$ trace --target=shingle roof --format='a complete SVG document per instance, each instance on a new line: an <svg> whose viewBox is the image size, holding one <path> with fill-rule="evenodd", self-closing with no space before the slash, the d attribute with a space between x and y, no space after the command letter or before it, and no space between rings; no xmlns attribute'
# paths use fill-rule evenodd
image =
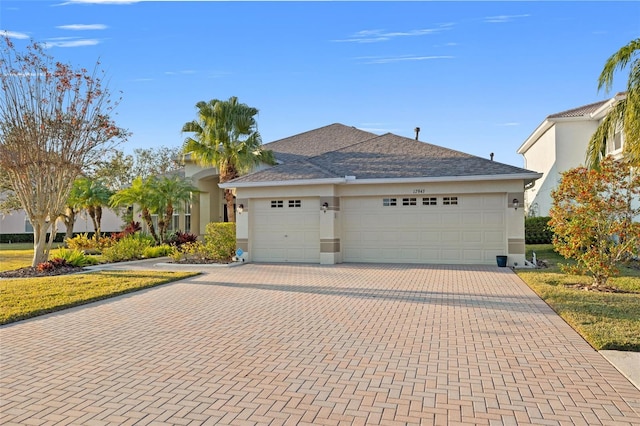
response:
<svg viewBox="0 0 640 426"><path fill-rule="evenodd" d="M431 177L458 177L534 173L528 170L512 166L431 144L388 133L380 136L375 136L358 143L353 143L340 149L324 152L316 156L298 157L296 161L288 162L238 178L233 181L239 183L265 182L342 178L346 176L354 176L358 179L430 178ZM298 152L305 152L304 148L296 147Z"/></svg>
<svg viewBox="0 0 640 426"><path fill-rule="evenodd" d="M606 103L610 100L604 100L597 102L591 104L585 105L575 108L557 113L549 115L548 118L571 118L587 116L591 114L596 111Z"/></svg>
<svg viewBox="0 0 640 426"><path fill-rule="evenodd" d="M337 123L265 144L264 148L273 151L277 159L284 162L290 162L316 156L329 151L333 151L377 136L377 135L352 127Z"/></svg>

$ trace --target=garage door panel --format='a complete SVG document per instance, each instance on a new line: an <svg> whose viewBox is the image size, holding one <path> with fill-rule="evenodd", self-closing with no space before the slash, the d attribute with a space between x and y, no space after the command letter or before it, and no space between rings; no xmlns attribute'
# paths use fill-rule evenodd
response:
<svg viewBox="0 0 640 426"><path fill-rule="evenodd" d="M288 200L283 200L283 207L277 208L271 208L271 200L253 200L252 209L253 215L250 236L250 250L253 261L262 262L308 262L319 263L320 257L319 219L320 212L319 199L307 198L295 199L300 201L299 207L290 206Z"/></svg>
<svg viewBox="0 0 640 426"><path fill-rule="evenodd" d="M423 206L419 197L417 206L402 206L402 197L397 197L399 206L383 206L382 197L355 197L341 200L344 215L343 220L342 249L344 262L434 263L495 263L495 255L505 253L506 243L504 224L505 218L502 195L471 194L458 197L458 205L442 205L442 198L438 197L438 205Z"/></svg>

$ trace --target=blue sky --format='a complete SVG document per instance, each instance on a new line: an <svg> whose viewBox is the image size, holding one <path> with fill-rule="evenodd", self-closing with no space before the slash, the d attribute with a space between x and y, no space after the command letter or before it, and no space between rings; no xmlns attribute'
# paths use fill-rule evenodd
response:
<svg viewBox="0 0 640 426"><path fill-rule="evenodd" d="M597 78L607 58L630 40L640 37L640 2L208 2L61 0L1 0L0 5L0 29L10 35L19 47L33 40L46 43L55 59L90 68L99 59L107 72L111 91L123 91L123 100L118 109L117 123L134 134L121 148L128 152L139 147L180 146L185 137L180 131L183 124L195 118L197 101L232 97L259 109L258 124L264 143L337 122L381 134L388 132L414 138L414 127L421 127L420 140L484 157L493 151L497 161L522 167L524 161L515 151L547 115L607 98L625 89L627 73L617 75L613 93L597 92Z"/></svg>

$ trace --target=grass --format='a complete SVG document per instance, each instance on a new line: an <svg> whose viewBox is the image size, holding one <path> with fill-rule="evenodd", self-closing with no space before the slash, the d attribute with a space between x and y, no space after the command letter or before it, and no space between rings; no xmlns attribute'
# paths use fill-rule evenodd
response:
<svg viewBox="0 0 640 426"><path fill-rule="evenodd" d="M554 252L551 245L527 245L527 258L531 259L531 253L535 250L538 260L548 260L550 267L536 270L521 269L516 271L523 280L531 288L596 349L622 350L640 352L640 270L622 267L620 277L610 278L608 285L632 293L603 293L587 291L569 287L571 285L580 283L585 284L590 283L590 277L584 276L567 275L561 272L557 264L566 262L564 258Z"/></svg>
<svg viewBox="0 0 640 426"><path fill-rule="evenodd" d="M108 298L186 278L198 274L189 272L145 271L99 271L97 272L37 278L7 279L0 280L0 324L4 324Z"/></svg>
<svg viewBox="0 0 640 426"><path fill-rule="evenodd" d="M0 280L0 325L108 298L186 278L198 274L189 272L141 271L99 271L95 272L47 277L40 277ZM31 265L33 244L0 244L0 270L12 270Z"/></svg>
<svg viewBox="0 0 640 426"><path fill-rule="evenodd" d="M4 271L13 270L25 267L30 267L33 259L33 243L17 243L7 244L0 244L0 271ZM63 245L54 243L53 249Z"/></svg>

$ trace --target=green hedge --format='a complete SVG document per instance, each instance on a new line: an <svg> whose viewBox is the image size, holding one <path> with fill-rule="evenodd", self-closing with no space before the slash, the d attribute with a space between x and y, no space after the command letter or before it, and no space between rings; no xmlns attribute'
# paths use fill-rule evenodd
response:
<svg viewBox="0 0 640 426"><path fill-rule="evenodd" d="M14 234L0 234L0 243L33 243L33 233L16 233ZM54 242L63 242L65 237L65 233L57 233ZM104 232L100 235L106 236L110 236L111 232ZM91 238L94 234L94 232L87 232L88 236ZM74 236L81 234L86 234L84 233L74 233Z"/></svg>
<svg viewBox="0 0 640 426"><path fill-rule="evenodd" d="M551 244L553 233L548 226L548 223L551 217L531 217L525 219L525 244Z"/></svg>

